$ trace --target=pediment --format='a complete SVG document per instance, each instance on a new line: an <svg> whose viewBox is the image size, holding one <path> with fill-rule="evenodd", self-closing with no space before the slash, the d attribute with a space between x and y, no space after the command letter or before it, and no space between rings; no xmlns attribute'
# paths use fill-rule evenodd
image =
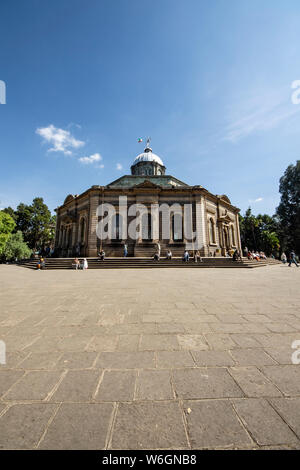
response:
<svg viewBox="0 0 300 470"><path fill-rule="evenodd" d="M140 183L134 186L135 189L151 189L149 188L156 189L160 189L162 188L158 185L154 183L149 180L145 179L142 183Z"/></svg>
<svg viewBox="0 0 300 470"><path fill-rule="evenodd" d="M232 222L232 220L228 214L225 215L218 218L218 222L228 223Z"/></svg>

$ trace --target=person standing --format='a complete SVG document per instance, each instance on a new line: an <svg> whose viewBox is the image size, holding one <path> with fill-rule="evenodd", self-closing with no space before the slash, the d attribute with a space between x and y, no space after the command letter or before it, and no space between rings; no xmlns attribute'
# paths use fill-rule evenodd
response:
<svg viewBox="0 0 300 470"><path fill-rule="evenodd" d="M128 247L126 243L124 245L124 257L127 257L128 253Z"/></svg>
<svg viewBox="0 0 300 470"><path fill-rule="evenodd" d="M157 252L159 255L160 258L161 248L159 241L156 246L157 246Z"/></svg>
<svg viewBox="0 0 300 470"><path fill-rule="evenodd" d="M88 269L88 263L86 258L84 258L83 261L82 269L84 270Z"/></svg>
<svg viewBox="0 0 300 470"><path fill-rule="evenodd" d="M292 263L294 263L298 268L299 266L296 260L296 256L294 251L291 251L289 259L289 266L290 268Z"/></svg>
<svg viewBox="0 0 300 470"><path fill-rule="evenodd" d="M287 260L287 257L285 253L283 252L281 256L281 261L284 263L282 264L286 264Z"/></svg>

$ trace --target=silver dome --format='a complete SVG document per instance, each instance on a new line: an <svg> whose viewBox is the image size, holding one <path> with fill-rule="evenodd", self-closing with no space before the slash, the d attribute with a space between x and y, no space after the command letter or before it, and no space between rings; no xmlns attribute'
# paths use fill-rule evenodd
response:
<svg viewBox="0 0 300 470"><path fill-rule="evenodd" d="M161 166L165 166L164 165L160 157L150 151L139 154L134 160L133 165L134 165L140 162L155 162L161 165Z"/></svg>

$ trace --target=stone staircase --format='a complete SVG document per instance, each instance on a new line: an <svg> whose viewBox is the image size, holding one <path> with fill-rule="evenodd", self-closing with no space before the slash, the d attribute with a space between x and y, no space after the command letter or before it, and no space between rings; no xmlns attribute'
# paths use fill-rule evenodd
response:
<svg viewBox="0 0 300 470"><path fill-rule="evenodd" d="M192 269L203 268L256 268L266 266L272 264L280 264L280 261L272 259L258 261L254 260L252 261L245 258L241 261L234 261L230 258L226 258L218 257L214 258L210 257L204 258L202 262L195 263L192 258L188 263L184 263L180 257L175 257L170 260L161 259L159 262L153 261L153 259L148 257L129 257L125 258L117 257L113 258L107 258L103 261L101 261L97 258L87 258L89 269L105 269L136 268L194 268ZM72 265L74 258L46 258L45 260L46 264L44 269L48 270L59 269L74 269ZM36 269L38 260L34 259L27 259L19 262L18 265L24 267L32 269Z"/></svg>

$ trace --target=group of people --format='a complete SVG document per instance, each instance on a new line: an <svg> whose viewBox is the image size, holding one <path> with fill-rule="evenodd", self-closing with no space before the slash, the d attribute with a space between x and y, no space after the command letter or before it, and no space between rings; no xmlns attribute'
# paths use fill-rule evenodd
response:
<svg viewBox="0 0 300 470"><path fill-rule="evenodd" d="M299 268L299 264L297 262L296 255L294 251L291 251L288 258L284 252L283 252L281 256L281 260L285 265L288 261L288 265L290 268L292 264L295 264L297 268L298 266Z"/></svg>
<svg viewBox="0 0 300 470"><path fill-rule="evenodd" d="M267 258L264 252L252 251L248 251L247 256L249 260L254 260L254 259L258 261L262 259L267 259Z"/></svg>
<svg viewBox="0 0 300 470"><path fill-rule="evenodd" d="M86 258L85 258L81 261L77 258L75 258L73 263L72 264L72 265L76 271L77 270L81 269L84 270L88 269L88 263Z"/></svg>
<svg viewBox="0 0 300 470"><path fill-rule="evenodd" d="M197 261L201 262L203 261L200 254L199 250L198 250L194 252L194 256L193 258L195 263L199 262ZM190 255L188 250L185 250L182 257L182 261L185 262L189 262L190 258ZM153 256L153 260L155 261L159 261L161 257L160 254L160 250L157 250ZM165 259L167 260L171 260L173 255L170 249L168 249L166 253Z"/></svg>

